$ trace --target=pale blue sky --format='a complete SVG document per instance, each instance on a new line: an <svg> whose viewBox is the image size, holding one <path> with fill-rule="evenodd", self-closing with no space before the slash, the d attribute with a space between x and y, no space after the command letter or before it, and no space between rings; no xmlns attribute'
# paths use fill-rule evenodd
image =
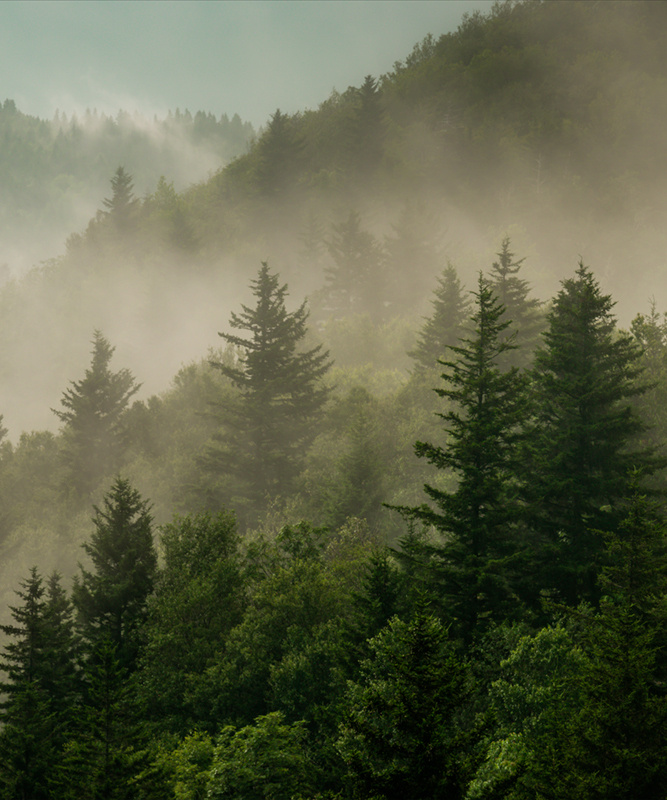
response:
<svg viewBox="0 0 667 800"><path fill-rule="evenodd" d="M360 86L366 74L377 76L388 71L430 32L437 36L457 28L464 13L491 9L489 0L211 0L143 0L18 0L0 2L0 99L13 98L22 112L50 118L57 108L69 114L89 108L114 114L118 109L162 114L171 109L237 114L259 127L277 107L288 113L317 106L335 88L342 92L350 85Z"/></svg>

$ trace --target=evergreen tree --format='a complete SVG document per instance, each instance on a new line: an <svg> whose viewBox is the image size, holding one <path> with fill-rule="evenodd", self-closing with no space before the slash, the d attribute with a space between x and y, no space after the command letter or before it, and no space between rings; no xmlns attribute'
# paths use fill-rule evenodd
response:
<svg viewBox="0 0 667 800"><path fill-rule="evenodd" d="M293 123L289 116L277 109L271 116L267 128L257 143L258 162L256 169L256 183L262 195L272 201L284 196L297 183L300 167L300 159L303 143L293 130Z"/></svg>
<svg viewBox="0 0 667 800"><path fill-rule="evenodd" d="M112 197L103 199L103 204L107 210L106 213L112 221L118 232L126 233L131 229L135 220L136 209L138 201L133 194L133 187L132 176L127 173L123 166L119 166L111 180Z"/></svg>
<svg viewBox="0 0 667 800"><path fill-rule="evenodd" d="M667 437L667 313L659 314L654 300L651 300L649 314L639 314L632 320L630 332L641 349L643 373L649 386L648 390L642 395L634 398L633 402L640 417L646 426L645 430L641 432L641 440L659 448Z"/></svg>
<svg viewBox="0 0 667 800"><path fill-rule="evenodd" d="M503 373L498 366L498 360L512 345L504 335L510 323L503 319L503 308L480 273L473 317L474 332L452 350L457 360L439 362L448 369L443 375L445 388L436 389L437 394L452 405L439 416L446 422L449 440L445 447L417 441L414 451L440 470L452 470L459 482L451 492L426 484L425 490L436 509L426 504L412 508L399 508L407 517L434 527L442 537L442 543L431 546L431 566L435 569L458 633L468 641L478 628L493 619L506 619L520 613L518 568L523 546L518 532L520 513L518 504L517 473L526 399L526 382L515 367Z"/></svg>
<svg viewBox="0 0 667 800"><path fill-rule="evenodd" d="M419 334L416 346L409 354L421 369L430 371L436 368L439 360L445 358L448 349L456 346L465 334L465 327L470 315L471 305L469 298L464 295L462 286L455 268L449 263L438 280L438 285L434 291L435 297L432 301L433 311L431 317L427 318L423 327Z"/></svg>
<svg viewBox="0 0 667 800"><path fill-rule="evenodd" d="M366 520L372 529L377 529L384 511L382 501L386 494L385 487L386 471L385 432L381 427L382 416L380 403L361 387L354 387L346 397L340 399L328 417L336 416L344 424L336 425L332 435L332 444L342 445L341 452L338 458L332 453L330 446L325 446L325 476L315 475L316 486L307 493L313 497L315 510L330 528L335 529L344 525L347 519L353 517Z"/></svg>
<svg viewBox="0 0 667 800"><path fill-rule="evenodd" d="M175 730L184 735L200 722L192 700L193 690L217 655L221 652L231 629L240 622L246 600L237 551L236 521L228 511L217 515L203 514L177 519L162 529L161 542L165 565L158 574L154 593L149 602L145 633L146 645L137 676L137 690L148 718L155 722L160 730Z"/></svg>
<svg viewBox="0 0 667 800"><path fill-rule="evenodd" d="M314 423L328 397L328 390L320 381L330 367L328 355L320 345L307 350L302 349L308 314L304 303L293 312L287 312L285 304L287 286L279 284L279 276L270 272L267 264L263 263L256 280L251 283L256 302L254 307L243 306L240 314L233 313L230 322L231 327L248 332L248 338L228 333L219 333L223 339L241 351L235 364L212 362L241 391L233 407L224 408L223 428L202 460L203 467L215 476L226 474L237 484L231 495L235 505L251 516L259 512L269 497L288 493L301 467L307 446L314 434Z"/></svg>
<svg viewBox="0 0 667 800"><path fill-rule="evenodd" d="M79 710L76 730L54 772L54 781L58 786L57 798L64 800L77 800L83 797L104 800L132 800L142 796L139 781L141 773L147 768L146 758L142 750L146 743L136 718L130 684L127 680L127 670L118 658L118 648L107 639L97 645L96 658L85 665L83 678L85 690L84 706Z"/></svg>
<svg viewBox="0 0 667 800"><path fill-rule="evenodd" d="M50 737L54 723L43 684L44 666L44 653L46 634L44 615L45 606L43 581L34 567L28 579L22 583L22 589L17 592L22 604L11 608L14 624L0 626L0 630L13 639L6 645L0 668L6 675L6 680L0 683L0 690L4 696L1 708L2 729L0 733L0 777L3 799L33 797L46 800L49 796L48 789L49 768L55 756Z"/></svg>
<svg viewBox="0 0 667 800"><path fill-rule="evenodd" d="M333 225L333 235L326 245L334 265L325 269L326 283L324 288L325 308L332 315L336 317L367 313L376 318L380 318L384 311L384 297L383 288L386 282L383 275L383 254L379 244L371 233L362 228L360 215L352 210L347 219L340 223Z"/></svg>
<svg viewBox="0 0 667 800"><path fill-rule="evenodd" d="M367 74L362 85L356 94L356 103L352 120L351 135L352 169L365 177L372 176L380 165L384 149L385 129L386 125L381 100L381 94L377 80Z"/></svg>
<svg viewBox="0 0 667 800"><path fill-rule="evenodd" d="M638 491L636 472L630 479L632 494L618 531L606 535L607 563L599 575L602 594L599 614L591 619L582 646L589 659L582 677L582 705L563 745L565 753L560 797L579 797L585 800L623 800L640 797L644 800L661 800L667 793L667 697L665 693L665 656L667 652L667 552L665 548L665 524L650 501Z"/></svg>
<svg viewBox="0 0 667 800"><path fill-rule="evenodd" d="M533 374L536 419L528 441L526 487L532 502L533 525L542 536L543 587L557 590L564 599L573 604L582 599L597 602L596 582L603 551L603 539L599 532L614 530L619 522L618 504L627 494L629 469L643 468L650 473L658 463L649 450L632 444L643 427L630 402L645 390L639 382L641 374L641 351L630 335L617 332L611 297L603 294L592 273L581 263L574 277L565 281L550 310L543 346L536 353Z"/></svg>
<svg viewBox="0 0 667 800"><path fill-rule="evenodd" d="M501 251L497 254L499 260L492 265L490 279L491 287L505 309L505 318L511 320L513 333L517 334L514 343L517 347L505 355L508 365L526 367L532 362L533 353L538 343L539 334L542 328L542 317L539 311L540 305L538 301L528 297L530 290L529 284L518 275L525 259L514 260L515 256L509 249L510 245L510 237L505 237L501 244Z"/></svg>
<svg viewBox="0 0 667 800"><path fill-rule="evenodd" d="M361 656L368 657L368 642L381 631L398 612L401 602L401 575L388 550L379 550L370 555L366 573L363 579L361 591L353 592L352 618L346 632L352 648L348 655L349 668L356 672Z"/></svg>
<svg viewBox="0 0 667 800"><path fill-rule="evenodd" d="M129 370L123 369L115 373L110 371L109 365L114 349L100 331L94 331L91 366L80 381L72 382L71 388L64 392L61 401L64 410L52 410L63 424L64 443L63 456L66 469L64 489L66 493L74 492L77 497L86 496L96 488L101 480L119 468L125 443L123 436L123 415L130 399L140 388Z"/></svg>
<svg viewBox="0 0 667 800"><path fill-rule="evenodd" d="M152 532L152 520L148 504L127 480L119 477L104 498L102 508L95 506L94 531L89 542L82 545L92 562L94 572L80 567L81 575L74 578L73 599L82 633L95 660L98 647L113 646L121 669L133 670L139 646L138 635L140 626L145 619L147 598L152 591L157 562Z"/></svg>
<svg viewBox="0 0 667 800"><path fill-rule="evenodd" d="M80 650L80 641L75 629L73 605L61 582L61 576L56 571L49 576L46 585L44 619L46 630L44 653L44 659L47 666L43 680L44 688L49 698L49 703L63 733L71 729L75 722L75 706L80 694L80 678L77 666Z"/></svg>
<svg viewBox="0 0 667 800"><path fill-rule="evenodd" d="M338 748L349 769L357 798L373 797L385 800L418 800L425 798L462 796L461 755L467 738L456 722L465 698L466 667L458 658L440 622L422 608L409 623L395 618L369 643L370 655L361 665L361 674L358 682L350 682Z"/></svg>
<svg viewBox="0 0 667 800"><path fill-rule="evenodd" d="M75 666L76 647L69 604L56 573L50 577L46 591L38 571L34 568L17 593L22 604L11 608L13 624L0 626L0 630L8 637L0 667L7 677L0 685L4 697L0 709L0 797L10 800L17 798L50 799L53 795L53 773L62 755L64 744L73 727L76 703L79 689Z"/></svg>

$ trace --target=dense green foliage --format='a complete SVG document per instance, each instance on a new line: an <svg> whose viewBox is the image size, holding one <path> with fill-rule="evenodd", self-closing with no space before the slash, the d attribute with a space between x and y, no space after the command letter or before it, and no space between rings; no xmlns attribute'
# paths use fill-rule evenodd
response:
<svg viewBox="0 0 667 800"><path fill-rule="evenodd" d="M146 195L143 166L124 156L106 164L95 217L68 240L67 253L0 289L1 410L0 443L0 709L0 800L275 798L446 798L478 800L665 798L667 761L667 585L664 444L667 440L667 325L657 300L623 332L607 285L631 305L630 283L647 281L663 242L664 138L657 134L667 77L662 39L667 21L663 4L582 2L507 2L466 18L456 33L423 41L393 72L331 96L318 109L291 115L275 111L254 145L223 169L183 192L170 166ZM27 153L53 132L4 103L0 122L21 129ZM170 121L215 142L225 126L204 114ZM73 158L74 125L59 118L60 146L78 170L91 166L87 145ZM59 429L15 431L22 419L52 424L57 398ZM600 274L576 262L581 241L589 242ZM128 122L101 120L108 138ZM92 330L92 362L80 376Z"/></svg>

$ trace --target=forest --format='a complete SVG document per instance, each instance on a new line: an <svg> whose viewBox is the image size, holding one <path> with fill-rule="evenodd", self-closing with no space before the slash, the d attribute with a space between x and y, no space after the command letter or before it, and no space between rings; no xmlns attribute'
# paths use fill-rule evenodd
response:
<svg viewBox="0 0 667 800"><path fill-rule="evenodd" d="M162 123L188 139L192 165L215 153L225 165L190 179L176 147L132 135L121 120L98 119L84 137L67 118L46 122L23 116L10 99L0 107L0 170L6 207L37 228L51 213L44 198L105 169L96 209L80 229L67 229L64 252L4 278L0 305L0 800L260 800L529 800L665 800L667 793L667 335L665 264L667 56L665 2L511 1L465 16L457 32L424 39L387 75L369 77L294 116L277 110L257 134L237 117L177 113ZM36 218L20 198L31 180L42 183ZM90 134L93 129L117 140L111 152Z"/></svg>

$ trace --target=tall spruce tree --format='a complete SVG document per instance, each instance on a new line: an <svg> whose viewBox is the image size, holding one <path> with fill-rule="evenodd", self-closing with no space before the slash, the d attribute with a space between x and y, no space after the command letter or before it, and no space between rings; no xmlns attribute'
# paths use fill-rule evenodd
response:
<svg viewBox="0 0 667 800"><path fill-rule="evenodd" d="M631 495L618 531L612 532L605 538L607 561L600 574L602 596L599 614L592 618L582 646L588 657L588 665L584 672L582 705L565 746L569 759L565 763L566 787L575 791L563 796L608 800L640 797L644 800L660 800L667 795L667 697L665 693L665 657L667 653L667 552L665 548L665 523L654 505L638 491L636 474L631 477Z"/></svg>
<svg viewBox="0 0 667 800"><path fill-rule="evenodd" d="M342 317L354 314L367 313L376 318L380 318L383 314L385 297L382 288L385 284L383 255L381 247L373 235L362 227L360 214L352 210L346 219L339 223L333 225L333 234L327 243L327 248L333 264L325 269L326 281L324 291L326 310L336 317Z"/></svg>
<svg viewBox="0 0 667 800"><path fill-rule="evenodd" d="M52 575L45 590L43 579L34 567L17 593L21 603L11 608L13 622L0 628L7 638L0 664L0 671L6 674L0 686L3 698L0 709L0 799L29 798L49 800L53 797L54 770L61 759L65 742L73 726L74 709L78 696L78 681L75 669L76 645L72 627L71 610L57 574Z"/></svg>
<svg viewBox="0 0 667 800"><path fill-rule="evenodd" d="M107 210L106 213L120 233L127 233L132 228L135 221L136 210L138 202L133 193L133 180L131 175L126 172L123 166L119 166L111 179L112 197L103 199L103 204Z"/></svg>
<svg viewBox="0 0 667 800"><path fill-rule="evenodd" d="M466 296L456 270L452 265L448 264L438 279L438 284L434 292L435 297L432 301L433 313L426 321L419 334L417 344L409 354L415 361L419 368L430 371L437 368L438 361L446 356L447 349L458 345L465 333L464 328L469 319L471 308L470 299Z"/></svg>
<svg viewBox="0 0 667 800"><path fill-rule="evenodd" d="M86 496L95 489L103 478L112 474L120 467L124 443L122 420L130 399L140 388L129 370L123 369L113 373L108 366L115 350L98 329L94 334L91 366L80 381L72 382L71 387L64 392L61 400L62 410L52 410L63 424L63 456L65 471L63 491L80 498Z"/></svg>
<svg viewBox="0 0 667 800"><path fill-rule="evenodd" d="M268 124L257 145L258 158L255 176L256 184L261 194L269 200L274 201L285 196L296 185L300 169L300 163L303 141L295 132L293 120L278 109L271 116Z"/></svg>
<svg viewBox="0 0 667 800"><path fill-rule="evenodd" d="M596 584L604 548L600 531L615 531L619 521L618 504L628 493L628 473L633 468L642 468L649 474L659 463L650 450L634 443L643 426L630 403L646 389L641 383L641 351L631 336L617 331L611 296L603 294L591 271L580 263L574 277L564 281L548 316L543 346L536 353L533 374L535 421L528 441L526 487L531 500L533 525L541 535L542 581L545 587L556 591L571 604L583 599L596 602L599 594Z"/></svg>
<svg viewBox="0 0 667 800"><path fill-rule="evenodd" d="M442 535L441 542L430 547L430 561L457 632L467 640L493 619L507 619L520 611L518 570L522 549L518 532L519 512L517 482L519 450L526 407L526 382L515 367L502 372L497 362L512 345L505 335L510 323L503 319L503 307L494 295L486 279L480 273L472 320L475 330L452 349L457 360L439 362L448 369L442 376L446 386L435 390L449 404L447 410L438 415L446 422L448 441L444 447L417 441L415 448L417 455L426 459L439 470L451 470L459 483L454 490L447 491L428 484L423 488L435 507L424 504L418 507L400 509L409 519L421 521Z"/></svg>
<svg viewBox="0 0 667 800"><path fill-rule="evenodd" d="M288 493L301 469L306 447L314 435L314 423L328 397L328 390L321 380L331 366L328 354L320 345L310 349L302 349L308 315L305 302L293 312L288 312L285 305L287 286L280 284L278 275L271 272L264 261L256 279L251 284L256 303L254 307L242 306L242 313L231 315L230 326L248 333L247 338L229 333L218 334L240 351L235 363L212 362L240 391L235 403L221 409L222 427L202 459L202 465L213 477L226 476L232 484L226 496L247 521L262 509L269 498Z"/></svg>
<svg viewBox="0 0 667 800"><path fill-rule="evenodd" d="M356 102L351 120L350 143L352 168L360 175L367 178L373 176L381 162L384 150L384 142L386 130L386 123L381 98L381 92L376 79L367 74L361 87L357 90Z"/></svg>
<svg viewBox="0 0 667 800"><path fill-rule="evenodd" d="M152 522L149 505L127 480L119 477L104 498L102 508L95 506L94 531L89 542L82 545L92 561L93 571L80 567L81 575L74 578L73 599L82 633L93 659L100 648L114 647L121 668L127 670L134 669L139 647L138 631L145 618L147 599L152 590L157 564L157 557L153 541Z"/></svg>
<svg viewBox="0 0 667 800"><path fill-rule="evenodd" d="M515 254L510 251L510 239L506 236L502 241L498 259L491 267L490 276L491 286L505 310L505 318L512 321L512 329L516 336L514 343L517 347L505 356L508 365L526 367L532 362L533 353L538 344L540 332L543 326L543 318L540 312L540 302L529 297L530 289L528 282L518 276L525 259L515 260Z"/></svg>

